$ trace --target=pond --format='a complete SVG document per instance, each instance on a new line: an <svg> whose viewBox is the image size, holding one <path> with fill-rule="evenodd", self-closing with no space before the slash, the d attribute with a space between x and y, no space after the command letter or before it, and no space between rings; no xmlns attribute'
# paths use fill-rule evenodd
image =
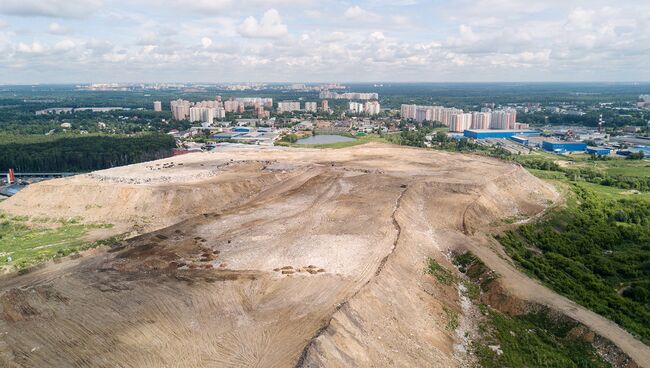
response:
<svg viewBox="0 0 650 368"><path fill-rule="evenodd" d="M355 139L349 137L337 135L317 135L311 137L300 139L295 143L300 144L328 144L333 143L346 142L355 141Z"/></svg>

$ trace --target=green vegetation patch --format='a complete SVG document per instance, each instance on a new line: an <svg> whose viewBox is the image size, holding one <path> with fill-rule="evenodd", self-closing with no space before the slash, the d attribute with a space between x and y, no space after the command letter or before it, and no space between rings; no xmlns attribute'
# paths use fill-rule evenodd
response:
<svg viewBox="0 0 650 368"><path fill-rule="evenodd" d="M446 285L450 285L457 280L455 275L449 270L440 264L433 258L427 258L427 264L426 273L427 273L433 276L441 283Z"/></svg>
<svg viewBox="0 0 650 368"><path fill-rule="evenodd" d="M285 135L280 141L275 143L276 145L296 147L307 148L311 148L328 149L326 148L336 149L345 148L353 146L360 145L373 142L382 143L386 143L390 141L384 138L388 136L382 136L375 134L368 134L363 136L357 137L354 141L342 142L331 143L325 144L294 144L297 140L297 136L293 134ZM290 136L295 136L295 140L293 137ZM344 136L350 136L349 134ZM284 137L289 137L285 139Z"/></svg>
<svg viewBox="0 0 650 368"><path fill-rule="evenodd" d="M591 190L592 185L572 184L572 194L568 200L566 208L552 212L540 222L523 225L516 230L508 232L498 238L508 253L528 274L537 278L555 291L612 320L637 336L646 344L650 343L650 199L646 196L635 196Z"/></svg>
<svg viewBox="0 0 650 368"><path fill-rule="evenodd" d="M38 219L38 225L33 222L28 222L27 217L13 217L0 213L0 267L12 265L20 269L55 258L66 256L72 253L106 243L106 241L92 243L82 240L90 229L110 227L112 225L88 225L79 223L75 221L55 221L47 223L42 219Z"/></svg>
<svg viewBox="0 0 650 368"><path fill-rule="evenodd" d="M568 332L578 324L550 318L546 311L511 317L485 306L481 308L487 313L485 320L479 325L480 337L472 345L480 366L486 368L519 367L555 367L559 368L610 367L610 365L599 357L592 345L578 338L572 337Z"/></svg>
<svg viewBox="0 0 650 368"><path fill-rule="evenodd" d="M585 330L581 329L579 324L568 318L550 313L546 307L540 307L534 311L519 316L510 316L500 312L484 304L477 304L483 315L479 324L479 334L472 343L472 349L478 361L479 366L488 368L519 367L609 367L608 363L604 362L591 344L580 337ZM467 290L473 290L477 295L470 299L477 303L481 289L488 291L490 283L495 279L494 274L483 262L470 252L454 255L453 264L470 279L463 282Z"/></svg>
<svg viewBox="0 0 650 368"><path fill-rule="evenodd" d="M458 328L460 324L459 319L459 313L454 310L446 306L443 306L443 311L445 314L447 321L446 329L449 331L454 331Z"/></svg>

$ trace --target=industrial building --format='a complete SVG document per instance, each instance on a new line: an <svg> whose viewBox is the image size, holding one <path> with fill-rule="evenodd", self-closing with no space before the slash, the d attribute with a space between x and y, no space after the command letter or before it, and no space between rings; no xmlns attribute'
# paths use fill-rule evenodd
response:
<svg viewBox="0 0 650 368"><path fill-rule="evenodd" d="M586 149L587 154L594 155L599 155L601 156L610 155L611 150L609 148L599 147L587 147L587 151Z"/></svg>
<svg viewBox="0 0 650 368"><path fill-rule="evenodd" d="M536 130L485 130L473 129L469 129L464 131L463 135L468 138L478 139L495 138L502 138L506 139L521 135L529 135L540 134L540 132Z"/></svg>
<svg viewBox="0 0 650 368"><path fill-rule="evenodd" d="M554 141L546 140L542 142L542 148L547 151L560 153L563 152L582 152L586 151L587 147L586 143L578 142Z"/></svg>
<svg viewBox="0 0 650 368"><path fill-rule="evenodd" d="M242 133L249 133L253 130L249 127L239 126L232 129L233 132Z"/></svg>
<svg viewBox="0 0 650 368"><path fill-rule="evenodd" d="M524 145L528 145L529 140L528 139L528 138L520 136L514 136L510 137L510 139L517 143Z"/></svg>
<svg viewBox="0 0 650 368"><path fill-rule="evenodd" d="M219 133L213 136L213 138L218 139L232 139L240 136L244 134L240 133L234 133L222 132L224 133Z"/></svg>

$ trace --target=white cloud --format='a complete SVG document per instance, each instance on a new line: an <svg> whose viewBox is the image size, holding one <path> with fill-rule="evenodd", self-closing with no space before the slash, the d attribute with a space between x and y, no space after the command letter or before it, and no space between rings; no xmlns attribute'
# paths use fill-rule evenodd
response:
<svg viewBox="0 0 650 368"><path fill-rule="evenodd" d="M314 0L0 0L0 12L14 14L0 20L11 22L11 29L0 29L0 83L26 78L24 82L87 78L91 80L118 78L124 80L212 81L285 79L324 80L493 80L588 79L595 76L604 79L650 79L646 56L650 53L650 3L631 0L618 0L614 8L610 0L448 0L443 7L425 1L399 0L394 1L364 0L338 3L329 8ZM61 18L78 17L72 20L30 18L20 20L15 14ZM64 35L73 25L76 30L74 37ZM106 4L112 5L91 13Z"/></svg>
<svg viewBox="0 0 650 368"><path fill-rule="evenodd" d="M17 45L17 51L22 53L35 54L40 54L45 52L45 46L39 42L35 41L30 44L21 42Z"/></svg>
<svg viewBox="0 0 650 368"><path fill-rule="evenodd" d="M69 39L65 39L56 43L54 46L54 50L59 51L64 51L62 52L68 51L76 47L76 43L73 41Z"/></svg>
<svg viewBox="0 0 650 368"><path fill-rule="evenodd" d="M373 12L364 9L357 5L350 7L344 12L344 17L348 19L362 22L375 21L381 20L382 18L381 16Z"/></svg>
<svg viewBox="0 0 650 368"><path fill-rule="evenodd" d="M252 16L247 17L239 26L237 30L240 35L249 38L278 38L288 34L288 30L286 25L282 23L282 19L278 11L274 9L269 9L264 14L259 22L258 22L256 18Z"/></svg>
<svg viewBox="0 0 650 368"><path fill-rule="evenodd" d="M178 0L174 0L177 6L183 9L189 9L194 11L203 12L215 12L224 10L233 5L232 0L193 0L189 1L185 0L180 1Z"/></svg>
<svg viewBox="0 0 650 368"><path fill-rule="evenodd" d="M0 13L19 16L37 16L67 18L79 18L87 16L99 9L102 4L102 0L2 0L0 3Z"/></svg>
<svg viewBox="0 0 650 368"><path fill-rule="evenodd" d="M66 34L70 32L69 29L63 26L56 22L52 22L48 27L48 32L51 34L58 35L62 35Z"/></svg>

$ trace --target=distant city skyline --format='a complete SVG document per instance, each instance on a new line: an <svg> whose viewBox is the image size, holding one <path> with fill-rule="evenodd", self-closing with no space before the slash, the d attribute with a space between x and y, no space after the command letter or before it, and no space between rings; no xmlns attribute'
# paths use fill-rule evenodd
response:
<svg viewBox="0 0 650 368"><path fill-rule="evenodd" d="M0 84L171 82L202 83L256 82L505 82L650 81L650 2L627 0L614 1L504 0L395 0L333 1L325 3L315 0L1 0L0 5Z"/></svg>

